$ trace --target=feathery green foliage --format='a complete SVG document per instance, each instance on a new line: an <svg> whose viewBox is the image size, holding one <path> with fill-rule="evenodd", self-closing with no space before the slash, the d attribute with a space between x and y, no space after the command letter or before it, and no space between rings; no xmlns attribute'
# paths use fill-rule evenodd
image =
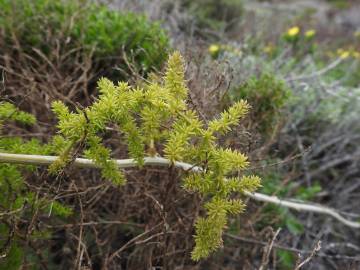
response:
<svg viewBox="0 0 360 270"><path fill-rule="evenodd" d="M82 153L87 157L95 161L102 170L103 177L108 179L119 185L124 184L125 180L123 173L119 170L111 159L111 150L103 145L101 135L105 132L108 125L117 126L128 146L128 155L135 160L142 166L144 157L148 155L152 156L163 155L173 162L182 161L197 165L201 168L200 172L189 172L184 179L183 186L186 190L200 192L207 200L204 208L207 212L207 216L198 218L196 224L195 247L192 253L192 259L197 260L205 257L222 245L222 233L227 221L227 215L239 213L244 209L244 203L239 199L233 199L233 192L253 191L260 186L260 179L255 176L247 176L226 178L230 173L243 170L248 166L247 156L235 150L221 148L217 142L218 136L225 134L238 124L240 120L247 112L249 108L248 104L242 100L238 101L218 118L211 121L207 124L200 120L195 112L187 108L186 100L188 93L184 78L184 70L182 56L176 51L169 59L167 68L163 81L153 81L142 87L132 87L125 83L121 82L116 85L104 78L99 81L98 86L101 95L93 105L84 109L71 112L60 102L53 102L53 110L59 118L58 128L61 137L56 139L69 147L59 153L61 157L59 164L63 166L77 155ZM62 167L57 165L58 171Z"/></svg>
<svg viewBox="0 0 360 270"><path fill-rule="evenodd" d="M35 118L33 115L20 111L12 104L8 102L2 102L4 103L0 103L0 121L10 120L20 122L18 123L26 124L30 125L35 123ZM0 129L1 127L1 123L3 122L0 122Z"/></svg>
<svg viewBox="0 0 360 270"><path fill-rule="evenodd" d="M7 256L1 259L0 264L0 269L19 269L25 255L31 257L32 251L25 252L22 246L21 241L16 234L12 236L12 227L26 217L31 217L36 212L42 212L49 213L49 205L51 205L51 212L56 215L61 217L65 217L72 214L72 209L56 201L51 202L46 198L37 195L26 186L23 176L23 172L34 170L34 166L21 166L19 165L0 163L0 209L2 213L0 225L0 233L3 237L0 240L0 246ZM38 140L34 139L26 141L18 137L10 136L2 136L2 129L5 124L9 122L15 122L22 125L30 125L34 124L36 120L34 116L28 113L18 110L13 104L6 102L0 102L0 151L10 153L34 154L45 155L51 153L52 146L42 144ZM23 226L19 226L19 230L23 229L28 230ZM35 229L31 234L38 233ZM5 237L9 237L9 240Z"/></svg>

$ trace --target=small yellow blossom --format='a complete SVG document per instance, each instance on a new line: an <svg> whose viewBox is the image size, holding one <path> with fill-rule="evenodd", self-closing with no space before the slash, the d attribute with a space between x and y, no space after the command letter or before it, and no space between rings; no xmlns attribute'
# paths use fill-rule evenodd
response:
<svg viewBox="0 0 360 270"><path fill-rule="evenodd" d="M350 52L346 50L342 49L338 49L337 52L337 53L341 59L345 59L349 57L350 56Z"/></svg>
<svg viewBox="0 0 360 270"><path fill-rule="evenodd" d="M344 51L340 56L340 58L345 59L349 57L350 56L350 52L348 51Z"/></svg>
<svg viewBox="0 0 360 270"><path fill-rule="evenodd" d="M216 44L213 44L209 46L208 51L211 52L209 53L213 55L218 53L220 49L220 46Z"/></svg>
<svg viewBox="0 0 360 270"><path fill-rule="evenodd" d="M316 32L314 29L312 29L305 32L305 37L309 39L313 38L315 36Z"/></svg>
<svg viewBox="0 0 360 270"><path fill-rule="evenodd" d="M296 26L289 28L287 31L287 35L290 37L294 37L298 35L300 31L300 28L297 26Z"/></svg>
<svg viewBox="0 0 360 270"><path fill-rule="evenodd" d="M354 33L354 37L356 38L360 38L360 30L355 32Z"/></svg>

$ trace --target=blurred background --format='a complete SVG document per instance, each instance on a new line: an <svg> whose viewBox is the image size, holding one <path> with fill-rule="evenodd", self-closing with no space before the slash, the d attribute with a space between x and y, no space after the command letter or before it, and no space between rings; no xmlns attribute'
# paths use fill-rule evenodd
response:
<svg viewBox="0 0 360 270"><path fill-rule="evenodd" d="M121 0L105 1L77 0L0 0L0 100L34 115L37 120L29 124L6 122L0 136L0 149L5 152L51 154L55 150L45 146L56 132L56 119L51 110L51 101L61 100L72 108L90 105L97 97L96 81L104 76L114 81L128 81L132 84L140 84L153 74L161 74L169 52L179 49L186 62L186 78L190 90L189 105L205 120L210 120L239 99L247 99L253 108L239 128L223 139L223 145L246 152L251 162L250 172L262 177L262 187L259 192L297 201L313 202L336 209L348 220L360 221L360 0L332 0L253 1L247 0ZM71 169L60 179L48 176L44 168L21 167L1 164L0 178L6 179L1 185L0 210L24 206L20 212L0 216L0 254L0 269L299 269L300 262L311 258L301 269L360 269L360 231L325 215L294 211L274 205L246 200L247 208L243 214L232 217L224 237L224 246L209 258L197 263L191 261L193 225L196 215L193 211L200 200L197 196L180 191L181 182L173 195L173 207L167 212L171 229L179 233L165 237L156 237L156 230L151 241L131 245L113 260L110 255L162 219L152 197L168 203L161 195L167 192L165 184L172 180L166 172L158 169L128 172L129 182L122 190L101 180L99 172L89 169L78 171ZM106 139L116 158L126 158L126 149L118 143L118 138L109 132ZM38 212L24 204L23 198L33 201L33 196L52 202L52 215L46 202ZM167 256L162 255L163 245L169 246ZM322 248L311 256L319 240ZM274 237L274 244L269 251L269 245Z"/></svg>

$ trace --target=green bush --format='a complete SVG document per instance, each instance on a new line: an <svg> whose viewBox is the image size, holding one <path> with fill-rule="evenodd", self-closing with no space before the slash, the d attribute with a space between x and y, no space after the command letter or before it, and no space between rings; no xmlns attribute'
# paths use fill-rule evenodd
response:
<svg viewBox="0 0 360 270"><path fill-rule="evenodd" d="M159 68L166 58L168 49L168 40L167 36L157 23L151 23L143 16L127 13L121 13L109 9L105 6L91 3L87 1L78 1L64 0L60 1L46 0L29 1L25 0L0 0L0 27L5 33L5 39L12 44L15 44L14 37L20 43L22 48L29 52L34 48L40 49L46 56L54 48L57 42L63 42L73 49L82 48L88 53L93 53L93 57L122 57L121 53L123 49L132 64L142 71L146 71L150 68Z"/></svg>
<svg viewBox="0 0 360 270"><path fill-rule="evenodd" d="M336 8L341 9L345 9L350 7L351 5L351 1L341 0L327 0L327 2L329 2L331 4Z"/></svg>
<svg viewBox="0 0 360 270"><path fill-rule="evenodd" d="M218 30L227 26L229 26L238 20L243 13L243 5L241 0L201 0L197 1L185 0L183 2L184 7L194 16L199 27L206 27L216 29Z"/></svg>
<svg viewBox="0 0 360 270"><path fill-rule="evenodd" d="M258 130L265 134L269 134L272 132L275 125L280 116L281 109L283 108L290 96L290 92L284 82L276 78L275 75L264 73L257 77L252 77L242 84L237 88L233 88L230 92L230 97L232 101L236 101L240 99L246 99L253 108L251 113L252 119L256 119Z"/></svg>

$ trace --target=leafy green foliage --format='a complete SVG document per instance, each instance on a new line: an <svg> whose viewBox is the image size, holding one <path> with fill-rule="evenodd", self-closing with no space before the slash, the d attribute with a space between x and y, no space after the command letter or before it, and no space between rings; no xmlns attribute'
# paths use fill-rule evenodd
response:
<svg viewBox="0 0 360 270"><path fill-rule="evenodd" d="M137 161L140 168L146 155L154 156L162 154L172 162L181 161L197 165L201 168L199 172L189 172L183 183L183 187L189 191L201 193L208 200L205 204L206 216L198 218L196 225L195 248L191 256L195 261L205 257L222 245L222 232L227 222L227 215L239 213L245 208L242 200L233 198L233 192L254 191L260 184L260 180L257 176L226 177L231 173L245 169L249 164L245 155L235 150L220 148L217 143L217 137L230 131L248 111L249 107L245 101L240 100L217 118L207 124L200 120L196 113L187 108L186 100L188 92L184 79L183 62L180 53L176 52L169 58L167 69L163 80L152 81L142 87L132 87L125 83L121 82L116 85L104 78L100 80L98 84L100 95L94 104L82 110L78 109L74 112L70 112L62 102L53 102L53 110L59 119L58 127L61 139L56 139L70 146L59 153L62 158L58 162L59 166L54 167L60 171L74 156L82 153L87 157L93 160L102 170L103 177L108 179L119 185L124 184L125 180L123 173L119 170L111 159L111 149L104 147L101 135L105 132L108 125L117 126L128 146L128 155Z"/></svg>
<svg viewBox="0 0 360 270"><path fill-rule="evenodd" d="M24 256L31 256L31 251L25 253L21 245L21 241L14 235L11 223L15 223L19 222L26 217L31 217L35 211L44 212L49 212L49 200L44 197L38 197L26 186L23 176L23 172L34 170L34 166L24 166L0 163L0 172L0 203L1 219L7 221L0 224L0 233L3 237L0 241L0 246L6 254L5 258L0 261L0 269L19 269ZM10 153L35 154L50 154L52 147L41 144L38 140L34 139L26 141L18 137L14 137L0 136L0 151ZM0 105L0 131L2 131L4 125L8 122L16 122L22 124L30 125L35 123L35 117L28 113L20 111L12 103L2 102ZM55 215L65 217L71 215L73 211L68 207L56 201L52 203L52 211ZM36 230L31 234L37 234Z"/></svg>
<svg viewBox="0 0 360 270"><path fill-rule="evenodd" d="M5 260L1 260L0 263L0 268L3 269L12 270L16 270L20 269L22 263L23 255L24 257L23 251L17 244L13 244L9 250L7 255L7 259ZM0 229L1 233L1 235L7 235L8 233L7 231L5 232L2 231L2 229Z"/></svg>
<svg viewBox="0 0 360 270"><path fill-rule="evenodd" d="M282 177L278 174L273 172L268 172L267 174L262 176L265 180L261 192L271 195L276 195L280 197L286 197L290 193L294 193L292 197L301 200L311 200L322 190L320 184L316 182L312 185L308 187L300 187L294 186L294 182L285 183L281 183L280 178ZM287 228L293 235L298 235L304 232L304 228L300 220L291 213L288 208L280 207L273 205L267 205L263 210L263 220L266 224L273 223L275 219L276 226L282 226Z"/></svg>
<svg viewBox="0 0 360 270"><path fill-rule="evenodd" d="M327 0L327 2L331 3L335 7L341 9L345 9L350 7L351 5L351 1L341 0Z"/></svg>
<svg viewBox="0 0 360 270"><path fill-rule="evenodd" d="M294 266L296 262L296 257L293 253L293 252L285 250L277 250L277 256L279 257L280 269L293 269Z"/></svg>
<svg viewBox="0 0 360 270"><path fill-rule="evenodd" d="M200 27L207 27L212 28L218 30L227 26L230 24L234 24L234 21L239 19L239 18L243 13L243 4L241 0L202 0L194 1L184 0L183 3L184 7L193 15L197 22Z"/></svg>
<svg viewBox="0 0 360 270"><path fill-rule="evenodd" d="M66 218L67 217L71 216L73 213L73 211L71 207L65 206L65 205L60 203L57 201L53 201L48 207L48 209L46 209L49 214L53 213L58 216Z"/></svg>
<svg viewBox="0 0 360 270"><path fill-rule="evenodd" d="M230 93L230 98L235 101L241 99L246 99L252 106L252 113L253 119L256 119L261 132L267 134L271 133L276 123L280 116L281 109L284 107L290 96L290 92L284 82L276 78L274 74L263 73L258 78L254 77L251 78L237 88L232 89Z"/></svg>
<svg viewBox="0 0 360 270"><path fill-rule="evenodd" d="M329 71L326 76L324 76L326 80L331 82L335 80L341 80L344 86L353 88L357 88L359 86L360 82L360 62L359 60L355 61L352 61L351 66L351 68L349 68L349 63L351 60L351 58L347 59L345 59L343 63L339 64L337 67ZM320 63L319 66L323 67L323 63Z"/></svg>
<svg viewBox="0 0 360 270"><path fill-rule="evenodd" d="M143 16L127 13L121 13L109 9L104 5L95 4L88 1L77 1L65 0L61 1L39 0L35 1L21 0L0 0L0 28L5 31L5 35L10 42L14 36L29 53L36 48L46 55L53 49L52 39L55 37L60 41L65 43L71 49L84 48L87 54L91 54L97 58L101 57L120 56L123 49L131 63L136 65L139 70L147 71L151 68L159 68L167 57L168 41L167 36L157 23L151 23Z"/></svg>

